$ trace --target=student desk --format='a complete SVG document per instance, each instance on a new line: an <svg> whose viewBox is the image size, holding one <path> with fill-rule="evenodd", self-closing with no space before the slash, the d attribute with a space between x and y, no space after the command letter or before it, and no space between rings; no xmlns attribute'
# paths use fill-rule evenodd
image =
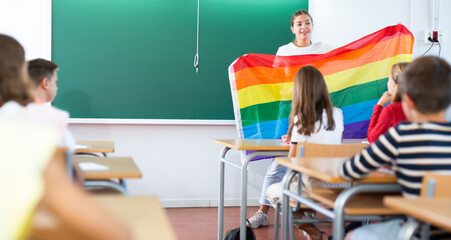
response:
<svg viewBox="0 0 451 240"><path fill-rule="evenodd" d="M84 186L89 187L98 187L100 186L113 188L126 195L128 195L124 178L141 178L142 174L136 165L131 157L87 157L75 156L74 159L80 163L87 162L91 162L103 165L108 167L108 170L91 170L89 171L83 170L84 177L86 181L84 182ZM108 179L113 178L119 179L119 183L113 182Z"/></svg>
<svg viewBox="0 0 451 240"><path fill-rule="evenodd" d="M384 204L389 207L394 209L402 213L413 217L413 219L407 222L403 227L401 239L410 239L411 235L419 224L417 220L431 224L444 229L451 232L451 198L447 197L441 198L431 198L425 197L413 199L402 197L386 197L384 200Z"/></svg>
<svg viewBox="0 0 451 240"><path fill-rule="evenodd" d="M125 224L129 226L132 231L134 240L162 239L167 240L173 240L177 239L169 220L157 197L139 196L128 197L122 196L95 196L94 199L106 208L111 213Z"/></svg>
<svg viewBox="0 0 451 240"><path fill-rule="evenodd" d="M177 240L176 236L167 216L156 197L148 196L137 196L129 197L121 196L105 195L103 196L92 196L91 198L106 210L110 214L129 228L135 240L161 239L168 240ZM68 239L72 240L79 239L71 234L72 232L60 224L57 219L41 210L36 212L34 217L37 224L34 227L34 235L43 239Z"/></svg>
<svg viewBox="0 0 451 240"><path fill-rule="evenodd" d="M246 234L247 196L247 180L248 182L247 169L248 165L254 158L265 156L265 157L272 156L287 156L290 146L285 144L279 139L257 139L253 140L233 139L214 139L213 142L224 146L224 148L220 155L220 188L219 195L218 218L218 240L223 240L224 203L224 182L225 164L227 164L241 170L241 191L240 226L240 239L245 240L246 238L245 232ZM227 153L230 149L239 150L253 150L254 152L249 153L241 164L237 164L232 161L225 158Z"/></svg>
<svg viewBox="0 0 451 240"><path fill-rule="evenodd" d="M306 196L300 196L288 190L289 184L294 176L299 173L305 174L330 183L343 183L347 181L339 177L337 173L337 168L344 158L275 158L278 163L288 168L287 176L284 180L282 220L282 239L287 239L288 225L289 197L327 216L333 220L333 235L335 240L343 239L344 235L344 222L345 218L349 220L380 219L380 216L374 215L368 215L350 216L345 214L345 209L350 201L355 195L363 193L387 193L400 192L401 188L396 181L396 177L392 174L380 172L372 172L366 177L360 180L352 182L359 184L354 184L349 188L344 190L339 193L334 203L332 210L324 207L319 203Z"/></svg>
<svg viewBox="0 0 451 240"><path fill-rule="evenodd" d="M74 153L83 154L90 154L95 155L96 153L100 153L104 155L102 156L108 157L109 152L110 153L114 153L115 149L114 142L112 141L77 141L76 144L79 145L87 146L87 148L77 148Z"/></svg>

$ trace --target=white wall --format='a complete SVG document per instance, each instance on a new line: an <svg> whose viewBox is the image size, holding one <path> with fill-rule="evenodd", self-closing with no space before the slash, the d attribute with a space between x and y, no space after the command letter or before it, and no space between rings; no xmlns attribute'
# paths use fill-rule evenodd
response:
<svg viewBox="0 0 451 240"><path fill-rule="evenodd" d="M70 128L76 139L85 140L115 140L116 152L111 156L132 156L143 174L143 178L138 180L130 180L126 182L132 195L157 195L165 206L217 206L219 177L219 167L218 160L222 147L213 143L211 139L233 139L237 137L235 126L161 125L117 125L71 124ZM259 192L267 164L264 160L260 162L251 164L252 171L249 175L250 184L248 189L250 198L249 204L258 205ZM239 205L238 197L240 192L240 176L238 170L230 167L226 169L226 205ZM228 157L239 159L238 151L229 151Z"/></svg>
<svg viewBox="0 0 451 240"><path fill-rule="evenodd" d="M315 29L313 35L314 41L321 41L338 47L348 43L390 25L395 25L399 22L406 26L414 35L415 39L413 55L414 58L423 54L431 45L424 43L424 31L434 29L436 15L438 18L438 30L443 30L444 34L441 52L441 56L451 63L451 17L448 13L451 8L451 1L443 0L385 0L371 1L365 0L361 1L357 0L309 0L310 13L314 19ZM432 48L428 54L437 55L439 50L438 44ZM435 4L438 3L439 9L437 16L435 13Z"/></svg>
<svg viewBox="0 0 451 240"><path fill-rule="evenodd" d="M0 3L0 33L9 35L14 37L22 44L25 49L26 55L26 59L42 58L47 59L51 59L51 0L2 0Z"/></svg>
<svg viewBox="0 0 451 240"><path fill-rule="evenodd" d="M105 124L71 124L70 127L75 137L80 140L114 140L116 144L116 152L113 156L132 156L143 173L143 179L127 181L132 195L157 195L165 206L207 206L216 205L218 194L218 159L221 147L210 142L215 138L236 138L235 126L187 125L127 125ZM377 1L361 0L310 0L310 11L314 19L315 27L314 40L340 46L355 40L384 27L401 22L411 30L416 38L414 49L414 56L418 56L429 47L423 43L424 29L433 29L434 1L426 0L381 0ZM25 46L28 58L41 57L48 58L50 54L50 33L47 26L35 25L40 16L49 24L50 14L50 0L40 1L30 0L0 1L0 32L13 33ZM445 31L442 47L442 56L451 63L451 51L450 46L451 20L445 11L451 9L451 1L440 0L439 29ZM260 188L267 163L263 161L251 164L249 195L249 204L257 204ZM240 175L237 170L229 168L226 171L226 204L238 205ZM434 47L430 53L436 54L439 47ZM41 12L36 9L46 6ZM238 153L229 155L238 158ZM41 27L44 31L35 31ZM47 33L41 37L38 33ZM23 6L29 6L24 10ZM224 66L225 72L228 66Z"/></svg>

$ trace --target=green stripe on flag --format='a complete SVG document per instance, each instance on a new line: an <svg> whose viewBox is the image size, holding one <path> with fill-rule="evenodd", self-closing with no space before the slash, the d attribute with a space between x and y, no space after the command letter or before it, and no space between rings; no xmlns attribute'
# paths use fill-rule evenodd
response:
<svg viewBox="0 0 451 240"><path fill-rule="evenodd" d="M278 101L274 102L267 103L259 104L247 107L240 110L241 114L242 125L243 127L251 125L258 123L269 121L286 118L288 117L291 110L291 101Z"/></svg>
<svg viewBox="0 0 451 240"><path fill-rule="evenodd" d="M336 106L340 108L346 106L352 105L357 103L375 99L380 98L385 91L387 91L387 84L388 78L384 78L370 82L350 87L330 94L331 99L334 106Z"/></svg>

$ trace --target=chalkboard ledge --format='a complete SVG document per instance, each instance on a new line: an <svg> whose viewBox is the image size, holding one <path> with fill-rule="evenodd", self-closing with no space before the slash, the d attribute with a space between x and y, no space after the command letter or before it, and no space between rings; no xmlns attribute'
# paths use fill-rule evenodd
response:
<svg viewBox="0 0 451 240"><path fill-rule="evenodd" d="M69 124L116 124L123 125L121 124L128 125L235 125L235 120L202 120L180 119L118 119L102 118L98 119L94 118L69 118Z"/></svg>

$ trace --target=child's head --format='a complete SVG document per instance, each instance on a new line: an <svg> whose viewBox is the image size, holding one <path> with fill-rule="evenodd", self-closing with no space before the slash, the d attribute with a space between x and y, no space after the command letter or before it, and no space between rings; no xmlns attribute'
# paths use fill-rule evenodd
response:
<svg viewBox="0 0 451 240"><path fill-rule="evenodd" d="M290 117L290 126L288 134L291 138L291 132L294 124L293 121L296 115L298 120L296 125L299 126L299 133L308 136L315 131L315 125L318 120L322 123L322 114L324 109L326 111L328 118L328 122L326 128L331 131L335 126L332 116L332 112L333 110L326 83L320 71L316 68L312 66L305 66L300 68L296 74L294 79L293 90L292 107Z"/></svg>
<svg viewBox="0 0 451 240"><path fill-rule="evenodd" d="M401 74L398 81L400 94L402 95L403 107L405 114L408 120L413 121L409 117L411 114L412 108L404 106L408 102L413 104L413 110L423 115L440 113L446 109L451 104L451 66L444 60L438 57L432 56L424 56L426 57L421 57L409 64Z"/></svg>
<svg viewBox="0 0 451 240"><path fill-rule="evenodd" d="M15 101L20 104L25 105L33 101L32 85L30 81L26 70L25 53L23 47L13 38L6 35L0 34L0 106L9 101Z"/></svg>
<svg viewBox="0 0 451 240"><path fill-rule="evenodd" d="M58 65L50 61L43 59L39 58L37 59L33 59L28 62L28 72L32 81L35 85L38 97L43 97L42 101L51 102L55 98L58 89L57 86L58 77L57 74Z"/></svg>
<svg viewBox="0 0 451 240"><path fill-rule="evenodd" d="M392 96L391 102L393 103L401 100L397 86L397 81L399 76L403 70L408 64L407 62L400 62L402 63L397 63L393 65L392 66L390 72L389 78L387 82L387 85L388 91Z"/></svg>

